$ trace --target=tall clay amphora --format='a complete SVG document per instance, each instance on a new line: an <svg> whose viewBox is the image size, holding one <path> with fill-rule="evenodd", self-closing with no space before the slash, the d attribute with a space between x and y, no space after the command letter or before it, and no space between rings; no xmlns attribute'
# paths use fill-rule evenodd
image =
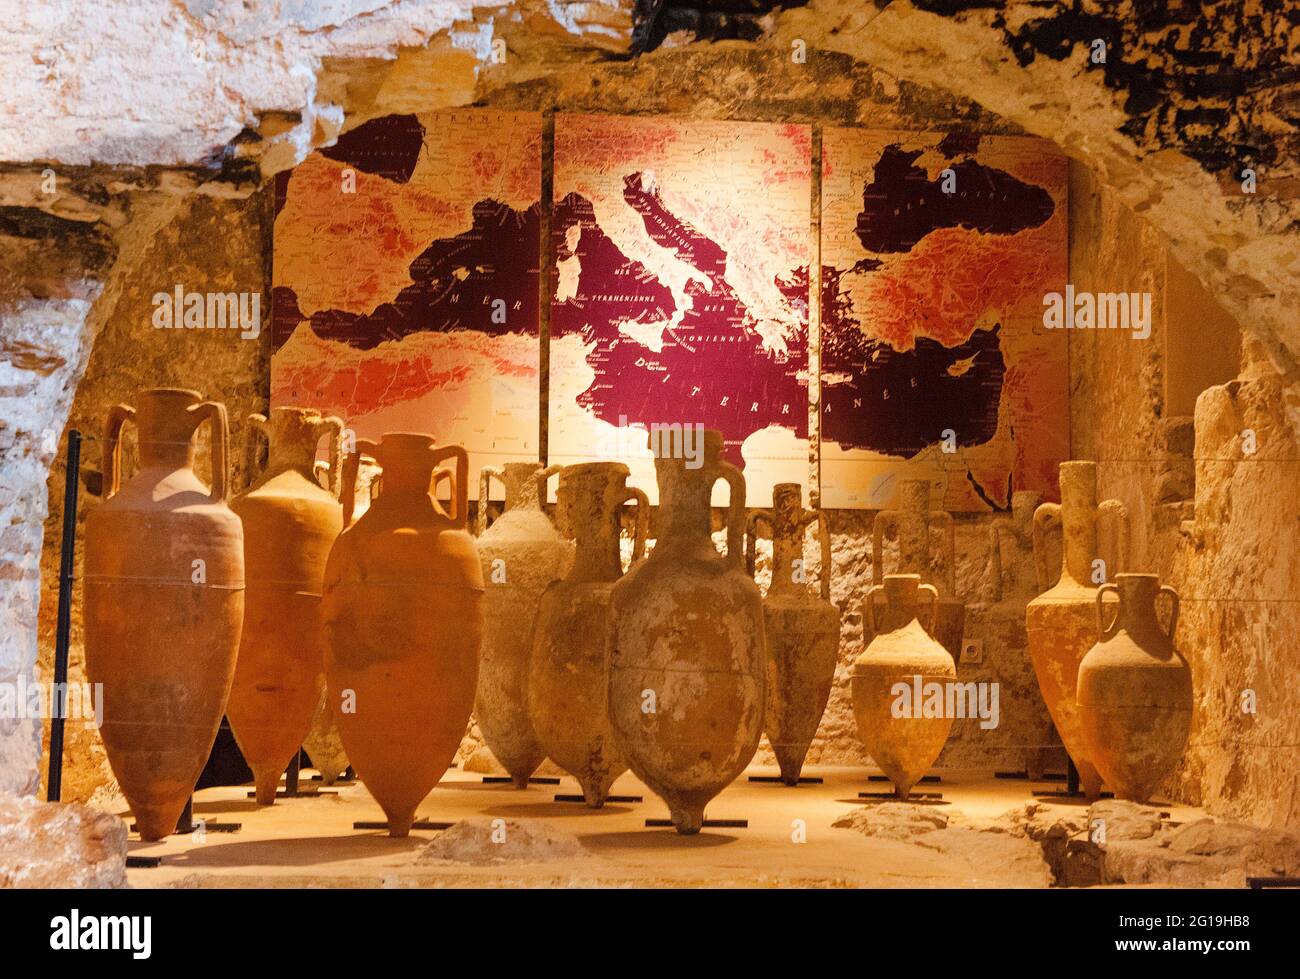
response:
<svg viewBox="0 0 1300 979"><path fill-rule="evenodd" d="M1190 732L1193 691L1190 667L1174 645L1180 599L1173 587L1160 587L1158 576L1150 574L1117 574L1115 584L1102 584L1096 597L1098 642L1084 657L1078 673L1078 708L1087 755L1117 797L1145 804L1181 760ZM1171 601L1168 632L1161 628L1155 606L1157 595L1168 595ZM1111 624L1105 625L1104 595L1117 591L1120 603Z"/></svg>
<svg viewBox="0 0 1300 979"><path fill-rule="evenodd" d="M315 454L322 435L331 435L332 472L339 473L343 421L310 408L282 407L273 409L269 417L251 414L247 456L252 473L257 433L265 434L270 447L267 468L254 487L231 503L244 525L246 582L244 629L227 711L237 744L254 774L258 804L273 804L280 775L308 735L323 685L323 640L320 621L320 599L327 556L342 527L342 512L335 493L322 488L315 475Z"/></svg>
<svg viewBox="0 0 1300 979"><path fill-rule="evenodd" d="M1027 604L1026 617L1029 651L1043 698L1063 743L1077 769L1085 795L1094 801L1101 795L1101 777L1090 759L1084 743L1076 699L1076 688L1080 662L1095 642L1096 632L1095 604L1098 587L1115 570L1099 555L1098 523L1109 523L1118 542L1108 556L1114 561L1114 551L1126 552L1127 514L1122 502L1110 500L1097 504L1095 462L1073 461L1060 464L1061 504L1044 503L1034 513L1034 551L1042 586L1048 577L1044 559L1046 524L1059 517L1062 525L1063 549L1062 569L1057 583Z"/></svg>
<svg viewBox="0 0 1300 979"><path fill-rule="evenodd" d="M1034 515L1041 501L1041 494L1037 491L1013 491L1010 517L996 518L989 527L989 545L990 555L988 571L990 597L993 603L1001 602L1016 593L1020 572L1019 551L1027 551L1030 557L1029 577L1033 577L1033 531ZM1008 536L1011 540L1010 548L1003 542ZM1032 584L1027 588L1032 594Z"/></svg>
<svg viewBox="0 0 1300 979"><path fill-rule="evenodd" d="M574 532L577 550L566 578L551 584L542 595L534 625L526 695L533 728L548 757L579 781L587 806L601 808L614 781L628 768L611 735L608 706L608 657L606 645L611 588L623 573L620 555L621 512L624 504L633 499L638 503L632 562L639 560L644 550L648 513L645 493L625 484L631 471L622 463L602 462L567 466L560 471L557 504L558 523Z"/></svg>
<svg viewBox="0 0 1300 979"><path fill-rule="evenodd" d="M660 495L659 532L652 554L613 587L609 720L632 771L667 804L677 832L691 835L701 829L706 804L742 772L754 755L764 726L766 647L760 590L744 571L745 480L737 468L721 460L722 433L706 431L702 453L688 459L657 452L655 462ZM711 490L717 479L725 479L730 489L726 558L719 555L711 538Z"/></svg>
<svg viewBox="0 0 1300 979"><path fill-rule="evenodd" d="M903 800L939 756L951 730L954 713L946 708L948 684L957 678L952 656L932 636L932 624L938 605L938 591L931 585L922 583L919 575L887 575L883 584L870 588L862 611L872 640L853 665L852 698L859 734L869 754L894 784L897 796ZM883 592L886 599L885 611L877 611L874 598Z"/></svg>
<svg viewBox="0 0 1300 979"><path fill-rule="evenodd" d="M746 560L751 577L755 569L755 541L759 524L766 523L771 531L773 546L771 583L763 602L767 648L765 732L777 758L782 780L789 786L797 785L805 758L828 702L838 658L841 614L830 601L831 545L825 512L803 510L800 485L796 483L782 483L774 486L772 510L758 510L751 515L747 526ZM820 599L811 594L804 583L803 544L807 526L817 523L821 546Z"/></svg>
<svg viewBox="0 0 1300 979"><path fill-rule="evenodd" d="M103 446L104 503L88 515L85 554L85 653L88 681L103 685L103 738L110 763L144 840L159 840L172 833L211 751L231 687L244 612L244 555L242 522L225 504L228 481L228 428L225 407L187 389L150 389L138 394L135 408L119 404L109 411ZM211 421L213 486L205 487L194 473L194 434L203 421ZM137 426L141 469L120 486L120 437L128 420Z"/></svg>
<svg viewBox="0 0 1300 979"><path fill-rule="evenodd" d="M574 547L557 532L541 505L547 478L562 467L543 468L537 463L507 463L503 469L483 467L480 479L479 526L486 527L491 477L505 484L505 513L480 533L477 543L486 584L484 633L474 712L487 745L519 788L527 788L529 778L546 756L529 716L526 694L533 626L542 594L551 583L562 578L572 562Z"/></svg>
<svg viewBox="0 0 1300 979"><path fill-rule="evenodd" d="M345 772L349 764L338 729L334 711L323 684L309 731L303 741L303 747L320 776L322 784L331 785ZM359 519L377 496L381 482L380 470L373 457L362 455L359 462L351 519ZM341 459L335 459L327 466L317 461L316 468L317 479L323 484L330 483L338 491L341 480ZM330 472L340 472L340 476L331 476Z"/></svg>
<svg viewBox="0 0 1300 979"><path fill-rule="evenodd" d="M955 529L952 515L943 510L931 509L931 486L927 480L903 480L899 489L900 509L882 510L875 519L873 530L873 584L880 585L884 573L883 535L892 528L896 529L898 542L898 573L921 575L923 582L934 583L940 592L932 634L953 657L954 662L960 662L964 629L965 605L955 594ZM933 581L930 530L935 523L944 528L945 574L940 582Z"/></svg>
<svg viewBox="0 0 1300 979"><path fill-rule="evenodd" d="M467 725L473 703L482 630L483 579L475 544L467 529L467 454L461 446L435 447L431 435L388 432L377 445L361 439L344 466L342 498L345 525L350 521L360 451L375 457L383 469L383 490L362 517L343 531L328 556L323 602L328 692L344 745L355 772L387 814L390 836L407 836L418 805L437 783L453 759ZM455 459L451 490L452 512L448 514L429 492L435 466Z"/></svg>
<svg viewBox="0 0 1300 979"><path fill-rule="evenodd" d="M349 763L338 729L334 711L331 705L327 690L322 687L316 709L308 732L304 737L302 746L320 777L322 784L331 786L345 772Z"/></svg>

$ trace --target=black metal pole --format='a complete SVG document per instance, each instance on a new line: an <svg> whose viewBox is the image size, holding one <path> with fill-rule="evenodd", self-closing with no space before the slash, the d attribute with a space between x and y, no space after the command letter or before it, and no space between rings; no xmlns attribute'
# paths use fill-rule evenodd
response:
<svg viewBox="0 0 1300 979"><path fill-rule="evenodd" d="M294 753L286 772L286 797L291 798L299 794L299 781L301 748Z"/></svg>
<svg viewBox="0 0 1300 979"><path fill-rule="evenodd" d="M47 801L60 801L64 737L72 597L74 574L80 452L82 436L79 430L71 429L68 434L59 585L55 647L53 715L51 719L47 789Z"/></svg>

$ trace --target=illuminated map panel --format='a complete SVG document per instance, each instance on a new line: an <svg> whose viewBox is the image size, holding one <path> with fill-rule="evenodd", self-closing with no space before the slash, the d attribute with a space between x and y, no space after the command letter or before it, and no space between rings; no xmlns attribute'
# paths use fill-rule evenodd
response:
<svg viewBox="0 0 1300 979"><path fill-rule="evenodd" d="M435 114L387 116L361 125L278 180L274 231L272 405L310 405L338 414L361 438L376 438L388 431L429 432L442 444L460 443L470 451L472 480L481 465L538 459L541 116L530 113L460 111Z"/></svg>
<svg viewBox="0 0 1300 979"><path fill-rule="evenodd" d="M825 507L881 507L890 504L901 478L929 479L947 510L982 510L1008 505L1012 489L1032 489L1055 497L1057 464L1068 458L1068 365L1065 333L1046 331L1041 322L1044 293L1063 288L1067 278L1067 160L1038 139L901 133L828 128L823 132L822 293L821 501Z"/></svg>
<svg viewBox="0 0 1300 979"><path fill-rule="evenodd" d="M550 326L549 460L564 463L614 457L632 466L635 484L655 495L651 456L636 426L700 423L723 431L728 459L744 469L751 505L768 505L774 482L808 480L808 270L810 266L811 131L807 126L561 114L556 119L552 233L556 267Z"/></svg>

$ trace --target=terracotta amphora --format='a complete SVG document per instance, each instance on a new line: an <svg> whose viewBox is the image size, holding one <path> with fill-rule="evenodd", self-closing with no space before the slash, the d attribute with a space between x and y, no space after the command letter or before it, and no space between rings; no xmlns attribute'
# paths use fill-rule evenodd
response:
<svg viewBox="0 0 1300 979"><path fill-rule="evenodd" d="M767 659L761 593L744 571L745 481L739 469L721 460L722 433L710 430L703 433L703 452L693 460L656 453L655 464L660 495L659 532L652 554L613 586L609 720L632 771L667 804L674 827L683 835L700 832L706 804L743 771L754 755L763 729ZM725 479L730 489L726 557L719 555L711 538L711 491L716 480Z"/></svg>
<svg viewBox="0 0 1300 979"><path fill-rule="evenodd" d="M87 515L84 619L86 670L90 683L103 684L103 737L109 760L144 840L160 840L173 832L213 746L231 686L244 613L244 555L242 522L225 504L228 482L228 427L225 407L189 389L149 389L138 394L135 408L120 404L109 410L103 445L104 503ZM211 422L213 485L209 489L195 476L193 435L204 421ZM141 469L120 486L120 437L127 421L136 425Z"/></svg>
<svg viewBox="0 0 1300 979"><path fill-rule="evenodd" d="M1034 514L1041 502L1041 494L1037 491L1014 491L1010 516L995 519L989 527L989 588L991 601L996 603L1017 594L1034 594L1031 583L1022 583L1020 573L1021 563L1018 559L1023 551L1030 559L1026 563L1032 571ZM1010 545L1003 542L1010 537Z"/></svg>
<svg viewBox="0 0 1300 979"><path fill-rule="evenodd" d="M386 433L378 444L360 439L344 465L342 495L345 528L328 556L322 605L326 640L326 675L331 707L353 769L387 815L390 836L407 836L418 805L437 783L453 759L467 725L473 702L482 630L483 579L476 547L467 529L467 454L461 446L434 447L434 438L425 434ZM361 452L374 456L383 470L383 490L362 517L349 525ZM450 514L431 495L430 486L436 466L453 459Z"/></svg>
<svg viewBox="0 0 1300 979"><path fill-rule="evenodd" d="M940 591L932 634L953 657L954 662L960 662L964 631L965 605L955 594L955 528L952 516L944 510L931 509L931 484L925 480L903 480L899 488L900 509L881 511L876 516L873 527L873 584L880 584L884 575L883 536L891 530L896 531L898 544L898 573L921 575L923 582L935 584ZM931 528L937 524L944 532L944 574L942 581L935 581L932 568ZM866 635L864 639L869 642L872 636Z"/></svg>
<svg viewBox="0 0 1300 979"><path fill-rule="evenodd" d="M308 733L303 740L303 747L321 777L322 784L331 785L346 771L349 763L326 690L322 686L318 703ZM362 455L359 461L352 511L352 521L359 519L377 497L381 484L380 469L372 456ZM316 462L316 472L319 483L339 488L341 459L335 459L329 464ZM340 473L337 477L330 473Z"/></svg>
<svg viewBox="0 0 1300 979"><path fill-rule="evenodd" d="M824 511L806 511L802 506L800 484L783 482L774 487L772 509L752 512L747 525L746 566L751 577L755 569L755 543L760 523L769 526L773 545L771 582L763 602L767 650L766 701L764 729L775 754L784 784L796 786L808 751L820 723L833 685L838 656L841 621L840 611L830 602L831 548L828 524ZM814 524L818 527L821 549L820 599L809 592L803 568L803 545L807 526Z"/></svg>
<svg viewBox="0 0 1300 979"><path fill-rule="evenodd" d="M1042 586L1049 580L1045 557L1047 524L1059 518L1063 530L1062 568L1058 582L1026 605L1026 617L1029 651L1041 693L1058 733L1079 774L1084 793L1090 801L1099 798L1102 785L1100 774L1091 762L1084 743L1076 701L1076 689L1079 665L1096 640L1095 604L1098 587L1116 570L1114 553L1127 551L1127 512L1121 502L1112 499L1097 504L1095 462L1073 461L1060 464L1061 504L1043 503L1035 513L1033 534L1036 565ZM1109 562L1100 555L1098 525L1106 527L1113 543Z"/></svg>
<svg viewBox="0 0 1300 979"><path fill-rule="evenodd" d="M544 468L538 463L508 463L503 468L483 467L480 474L479 523L481 530L477 541L486 587L484 602L484 632L474 712L486 744L519 788L527 788L530 777L546 756L530 719L526 694L534 622L544 589L565 575L573 560L574 545L563 538L541 508L547 479L562 468L558 466ZM490 480L496 477L505 487L504 513L487 528Z"/></svg>
<svg viewBox="0 0 1300 979"><path fill-rule="evenodd" d="M322 688L309 730L303 741L302 747L307 753L313 766L320 775L322 784L331 785L344 773L349 764L326 689Z"/></svg>
<svg viewBox="0 0 1300 979"><path fill-rule="evenodd" d="M567 466L560 471L557 495L557 522L574 533L577 549L567 576L549 585L541 597L534 625L526 695L531 722L546 756L579 781L587 806L601 808L614 781L628 768L611 735L608 706L608 653L606 645L612 584L623 574L620 551L621 514L625 502L637 501L633 564L643 555L649 514L645 492L625 484L631 470L621 463L601 462Z"/></svg>
<svg viewBox="0 0 1300 979"><path fill-rule="evenodd" d="M325 566L329 551L342 528L342 510L335 493L317 483L315 457L321 436L331 435L332 473L340 472L342 421L311 408L277 407L267 416L251 414L247 447L248 471L253 473L259 432L269 441L267 469L248 492L234 500L231 507L243 521L245 537L245 615L241 644L227 711L234 736L254 776L258 804L273 804L280 777L309 732L324 683L320 601Z"/></svg>
<svg viewBox="0 0 1300 979"><path fill-rule="evenodd" d="M949 685L956 680L956 670L951 654L932 637L931 624L938 608L938 592L934 586L922 583L920 575L886 575L884 584L871 587L863 606L864 621L873 639L853 664L852 700L860 738L874 761L890 779L899 798L906 799L911 789L939 757L953 724L954 712L947 708ZM883 592L886 608L878 611L874 599Z"/></svg>
<svg viewBox="0 0 1300 979"><path fill-rule="evenodd" d="M1079 668L1077 699L1083 737L1088 757L1117 797L1145 804L1180 762L1189 736L1193 697L1191 669L1174 645L1180 598L1171 586L1160 587L1157 574L1117 574L1115 584L1102 584L1096 597L1098 642L1085 656ZM1157 595L1167 595L1171 602L1168 632L1161 628L1155 606ZM1104 596L1112 591L1118 593L1119 605L1109 626L1105 624Z"/></svg>

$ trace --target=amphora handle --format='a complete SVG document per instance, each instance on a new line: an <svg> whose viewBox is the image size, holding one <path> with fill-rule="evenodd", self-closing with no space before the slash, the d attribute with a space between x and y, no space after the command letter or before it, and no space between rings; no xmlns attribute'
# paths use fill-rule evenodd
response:
<svg viewBox="0 0 1300 979"><path fill-rule="evenodd" d="M729 501L727 521L727 559L737 568L743 570L744 564L745 502L746 484L743 473L731 463L720 461L716 464L713 482L720 478L727 482L729 489Z"/></svg>
<svg viewBox="0 0 1300 979"><path fill-rule="evenodd" d="M342 469L340 502L343 510L343 524L345 528L351 525L355 502L360 463L363 453L374 456L378 449L377 443L364 439L357 439L352 452L346 456Z"/></svg>
<svg viewBox="0 0 1300 979"><path fill-rule="evenodd" d="M468 454L463 446L449 445L439 448L431 448L433 462L435 466L448 459L455 459L455 466L451 498L454 508L454 513L448 515L448 519L462 528L467 527L468 511ZM435 477L434 485L435 489L438 481Z"/></svg>
<svg viewBox="0 0 1300 979"><path fill-rule="evenodd" d="M107 500L117 493L120 488L121 462L121 436L123 427L128 421L134 424L137 413L132 406L122 403L112 406L109 410L105 426L102 453L103 484L102 497Z"/></svg>
<svg viewBox="0 0 1300 979"><path fill-rule="evenodd" d="M198 416L200 425L205 421L212 423L210 432L212 453L211 467L212 471L212 484L210 499L214 502L222 502L226 500L229 484L229 430L227 410L223 402L205 401L188 407L186 411Z"/></svg>
<svg viewBox="0 0 1300 979"><path fill-rule="evenodd" d="M1112 582L1106 582L1099 586L1095 599L1096 619L1099 641L1109 640L1118 630L1122 609L1122 596L1117 585ZM1105 618L1104 599L1105 595L1112 592L1118 597L1121 607L1117 607L1114 616L1109 625L1105 625Z"/></svg>

